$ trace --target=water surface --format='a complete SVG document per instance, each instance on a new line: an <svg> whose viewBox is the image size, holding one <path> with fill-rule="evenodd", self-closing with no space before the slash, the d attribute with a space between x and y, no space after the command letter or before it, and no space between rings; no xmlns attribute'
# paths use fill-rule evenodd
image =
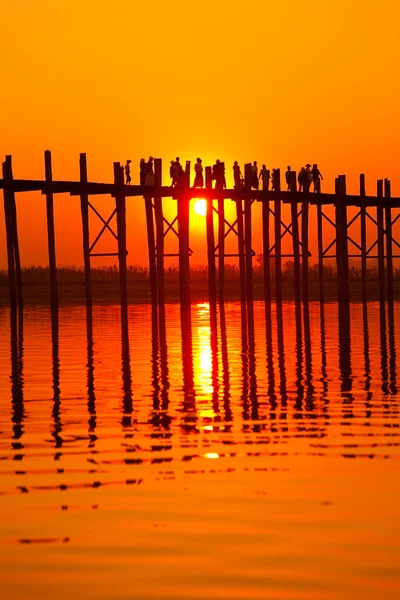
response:
<svg viewBox="0 0 400 600"><path fill-rule="evenodd" d="M93 308L93 329L88 331L85 306L62 308L52 330L49 309L26 309L22 326L11 325L8 308L0 311L0 597L7 599L66 598L159 599L332 599L400 598L399 452L399 405L397 393L397 357L399 353L400 305L395 305L392 318L375 303L351 306L351 328L339 331L337 305L326 304L322 320L319 303L312 303L299 313L293 303L283 303L282 312L272 307L271 323L266 326L264 303L254 305L254 336L243 326L240 304L229 303L215 333L211 330L208 304L192 305L191 340L184 336L183 348L179 306L167 305L167 342L160 344L152 325L152 308L146 305L128 307L129 339L121 335L120 308L113 305Z"/></svg>

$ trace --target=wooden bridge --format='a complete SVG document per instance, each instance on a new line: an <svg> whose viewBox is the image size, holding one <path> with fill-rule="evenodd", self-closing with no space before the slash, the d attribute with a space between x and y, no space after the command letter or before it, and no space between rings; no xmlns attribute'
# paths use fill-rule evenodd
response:
<svg viewBox="0 0 400 600"><path fill-rule="evenodd" d="M296 301L308 300L308 286L310 206L317 205L317 235L319 286L320 300L324 301L324 259L336 259L338 302L348 303L350 299L349 282L349 257L361 259L363 300L367 300L367 259L377 259L378 265L380 299L393 301L393 259L399 256L392 250L400 247L392 234L393 226L400 216L400 198L391 198L390 180L378 180L376 196L366 196L364 175L360 175L360 195L349 195L346 191L346 177L342 174L335 179L335 194L321 193L317 194L280 190L280 172L275 190L254 190L251 186L251 164L245 164L244 188L240 189L213 189L211 167L205 168L205 188L200 190L190 187L190 162L186 162L186 170L178 187L162 186L162 160L154 159L154 186L125 185L122 165L114 162L114 181L110 183L89 182L86 155L81 153L79 162L80 176L79 181L53 181L51 152L44 153L44 180L22 180L13 178L11 155L3 163L0 185L4 195L10 303L12 308L23 307L23 293L18 236L16 193L37 191L45 195L46 203L51 306L58 307L58 297L53 199L55 194L66 193L80 198L87 306L92 306L91 271L91 257L117 255L119 263L121 306L126 307L128 303L126 276L127 269L126 200L131 197L143 197L145 203L151 291L153 304L158 307L161 324L164 318L164 259L169 255L165 253L165 238L168 233L176 235L179 245L179 278L182 314L190 313L190 263L189 206L192 198L206 198L208 208L206 219L209 294L211 308L224 302L225 279L224 270L226 257L225 246L226 237L230 234L236 235L242 305L247 305L251 319L253 294L252 204L261 201L263 242L265 299L267 306L271 301L271 262L274 267L276 300L281 301L282 258L292 256L294 263L294 291ZM95 251L97 243L106 230L111 232L117 244L116 252L104 254ZM107 218L101 215L92 197L107 195L115 198L115 208ZM177 216L170 222L163 213L163 198L174 198L177 202ZM89 227L89 211L94 211L101 223L101 229L91 242ZM236 203L236 220L230 224L225 215L226 200ZM329 222L335 233L332 241L324 247L323 221ZM371 222L376 231L375 242L367 247L367 220ZM282 255L282 237L290 234L292 241L292 252ZM360 228L360 244L349 235L349 228L358 221ZM290 205L290 223L282 222L282 204ZM357 213L349 220L347 212L348 207L357 207ZM296 191L296 173L291 171L291 189ZM327 215L324 211L328 205L334 207L334 219ZM217 214L217 232L214 231L214 214ZM116 216L116 232L111 226ZM355 250L349 254L349 243Z"/></svg>

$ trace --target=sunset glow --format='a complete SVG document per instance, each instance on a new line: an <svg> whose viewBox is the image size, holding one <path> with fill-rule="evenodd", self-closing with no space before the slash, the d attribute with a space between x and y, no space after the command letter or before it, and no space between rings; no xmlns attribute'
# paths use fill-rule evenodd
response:
<svg viewBox="0 0 400 600"><path fill-rule="evenodd" d="M195 201L194 206L194 210L196 214L202 217L206 216L207 212L207 203L205 199L200 199Z"/></svg>

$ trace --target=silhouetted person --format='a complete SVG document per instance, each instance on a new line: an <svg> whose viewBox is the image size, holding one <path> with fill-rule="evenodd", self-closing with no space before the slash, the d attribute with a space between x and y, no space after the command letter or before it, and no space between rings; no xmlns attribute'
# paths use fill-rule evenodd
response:
<svg viewBox="0 0 400 600"><path fill-rule="evenodd" d="M170 165L170 177L172 181L171 183L171 187L175 187L176 185L176 172L175 161L171 160Z"/></svg>
<svg viewBox="0 0 400 600"><path fill-rule="evenodd" d="M263 164L261 169L260 172L259 179L262 180L263 186L263 190L265 191L269 191L270 171L267 169L265 164Z"/></svg>
<svg viewBox="0 0 400 600"><path fill-rule="evenodd" d="M193 187L196 188L203 188L204 184L203 171L202 160L198 157L194 166L195 176L194 184Z"/></svg>
<svg viewBox="0 0 400 600"><path fill-rule="evenodd" d="M125 165L124 168L126 180L126 185L130 185L131 183L131 174L130 166L131 160L127 160Z"/></svg>
<svg viewBox="0 0 400 600"><path fill-rule="evenodd" d="M310 187L312 178L310 168L311 166L308 162L305 166L304 172L303 191L307 193L308 192L309 192Z"/></svg>
<svg viewBox="0 0 400 600"><path fill-rule="evenodd" d="M182 179L184 171L182 166L180 162L180 158L178 157L176 157L175 164L175 185L178 185Z"/></svg>
<svg viewBox="0 0 400 600"><path fill-rule="evenodd" d="M153 160L154 160L152 156L150 156L148 161L146 164L145 182L145 186L154 186L154 182Z"/></svg>
<svg viewBox="0 0 400 600"><path fill-rule="evenodd" d="M225 186L226 188L225 175L225 168L223 163L218 159L217 159L215 164L213 165L212 170L212 177L214 181L215 179L215 189L220 189L220 190L224 189Z"/></svg>
<svg viewBox="0 0 400 600"><path fill-rule="evenodd" d="M253 166L252 164L251 179L251 187L252 187L258 190L259 189L259 185L258 170L257 161L254 161Z"/></svg>
<svg viewBox="0 0 400 600"><path fill-rule="evenodd" d="M287 166L287 169L285 173L285 179L287 186L287 191L293 191L292 186L292 175L291 166Z"/></svg>
<svg viewBox="0 0 400 600"><path fill-rule="evenodd" d="M236 162L235 160L233 167L234 185L234 189L241 189L241 185L242 175L240 167L237 160Z"/></svg>
<svg viewBox="0 0 400 600"><path fill-rule="evenodd" d="M145 185L146 173L146 162L144 158L141 158L140 163L140 185L143 186Z"/></svg>
<svg viewBox="0 0 400 600"><path fill-rule="evenodd" d="M299 192L302 192L303 190L304 174L305 169L306 168L302 167L301 168L299 171L298 176Z"/></svg>
<svg viewBox="0 0 400 600"><path fill-rule="evenodd" d="M314 193L320 193L321 191L321 181L323 177L318 168L317 164L314 164L312 169L311 172L312 179L314 186Z"/></svg>
<svg viewBox="0 0 400 600"><path fill-rule="evenodd" d="M274 168L272 170L271 182L272 184L272 191L279 191L279 187L280 183L279 178L279 174L278 169Z"/></svg>

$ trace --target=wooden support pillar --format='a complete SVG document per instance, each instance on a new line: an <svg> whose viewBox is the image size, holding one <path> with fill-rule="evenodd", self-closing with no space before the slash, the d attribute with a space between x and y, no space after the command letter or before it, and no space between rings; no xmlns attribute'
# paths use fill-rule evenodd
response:
<svg viewBox="0 0 400 600"><path fill-rule="evenodd" d="M225 203L224 198L220 196L218 199L218 287L219 301L220 305L224 303L225 289L225 274L224 270L225 254L225 214L224 207ZM225 166L223 162L223 168L225 171Z"/></svg>
<svg viewBox="0 0 400 600"><path fill-rule="evenodd" d="M302 206L301 238L302 244L302 284L303 300L307 303L309 296L309 280L308 276L309 266L309 250L308 237L309 215L309 197L307 193L303 193Z"/></svg>
<svg viewBox="0 0 400 600"><path fill-rule="evenodd" d="M300 302L301 293L300 274L300 256L299 233L298 216L297 197L291 201L291 211L292 233L292 238L294 262L294 286L295 298L296 304ZM290 184L291 185L291 189L295 194L296 190L296 174L294 171L291 175L292 180Z"/></svg>
<svg viewBox="0 0 400 600"><path fill-rule="evenodd" d="M382 202L383 196L383 180L378 180L377 185L377 195L378 199L377 204L376 218L377 224L377 240L378 262L379 291L380 301L384 303L385 297L385 275L384 270L385 266L384 251L384 211Z"/></svg>
<svg viewBox="0 0 400 600"><path fill-rule="evenodd" d="M365 203L362 199L362 201L360 208L360 225L361 259L362 292L362 297L364 303L367 299L367 242L366 219L366 208ZM360 194L361 198L364 199L366 195L365 179L365 175L361 173L360 178Z"/></svg>
<svg viewBox="0 0 400 600"><path fill-rule="evenodd" d="M215 254L214 225L212 189L212 176L211 167L206 167L205 171L206 177L207 202L206 223L207 250L208 266L209 301L211 311L215 311L216 303L216 277ZM219 248L219 252L221 252L221 248Z"/></svg>
<svg viewBox="0 0 400 600"><path fill-rule="evenodd" d="M189 216L190 198L188 192L190 184L190 163L187 162L183 185L180 187L177 199L178 208L177 212L179 232L179 273L180 293L181 309L183 312L190 311L190 271L189 248Z"/></svg>
<svg viewBox="0 0 400 600"><path fill-rule="evenodd" d="M155 159L154 163L155 167L155 190L154 205L156 229L157 264L157 281L158 303L160 307L164 307L165 301L164 265L164 226L161 191L162 181L162 159Z"/></svg>
<svg viewBox="0 0 400 600"><path fill-rule="evenodd" d="M81 153L80 156L80 193L81 215L82 221L83 245L84 270L85 272L85 286L86 304L88 308L92 306L92 290L91 277L90 254L89 218L89 205L87 189L88 176L87 175L87 161L85 153Z"/></svg>
<svg viewBox="0 0 400 600"><path fill-rule="evenodd" d="M6 161L2 163L2 173L4 184L3 192L4 202L5 225L7 250L8 274L8 278L10 302L11 311L12 315L16 315L17 303L16 273L15 270L14 243L14 238L13 219L10 201L10 190L7 186L10 182L9 165L6 158Z"/></svg>
<svg viewBox="0 0 400 600"><path fill-rule="evenodd" d="M391 195L391 187L390 180L386 179L384 181L384 196L387 203L385 207L386 251L386 263L387 285L387 299L389 303L393 303L393 261L392 238L392 221L391 208L389 203Z"/></svg>
<svg viewBox="0 0 400 600"><path fill-rule="evenodd" d="M56 259L55 238L54 215L54 203L52 187L52 165L51 152L47 150L44 154L45 166L46 194L47 233L48 237L49 274L50 276L50 289L51 307L58 307L58 291L57 280Z"/></svg>
<svg viewBox="0 0 400 600"><path fill-rule="evenodd" d="M323 245L323 225L322 208L321 204L317 204L317 232L318 254L318 266L319 288L319 296L320 302L324 302L324 259L323 252L324 254Z"/></svg>
<svg viewBox="0 0 400 600"><path fill-rule="evenodd" d="M236 201L236 214L238 237L238 247L239 265L240 287L240 294L242 308L245 304L246 300L246 264L245 257L244 234L243 206L242 199L241 198Z"/></svg>
<svg viewBox="0 0 400 600"><path fill-rule="evenodd" d="M264 292L267 314L270 314L270 310L269 306L271 302L271 287L270 264L270 206L268 197L266 196L262 202L262 222L263 244L264 268Z"/></svg>
<svg viewBox="0 0 400 600"><path fill-rule="evenodd" d="M274 211L275 215L274 220L275 244L275 285L276 301L281 303L282 299L282 252L281 229L281 198L274 200ZM276 169L276 178L275 191L280 192L281 190L280 169Z"/></svg>
<svg viewBox="0 0 400 600"><path fill-rule="evenodd" d="M156 262L155 241L154 222L153 215L152 198L149 194L144 197L145 205L147 236L148 247L149 267L149 271L151 295L153 305L157 305L157 269Z"/></svg>
<svg viewBox="0 0 400 600"><path fill-rule="evenodd" d="M10 256L12 256L14 268L11 276L16 294L19 310L22 311L23 307L23 302L22 279L20 259L16 206L15 195L12 185L13 180L12 163L12 156L7 154L5 162L3 165L3 178L7 186L4 197L7 204L8 223L10 240L12 247L12 252Z"/></svg>
<svg viewBox="0 0 400 600"><path fill-rule="evenodd" d="M251 193L251 164L249 163L245 165L245 186L246 194L244 203L245 205L245 250L246 272L246 295L248 304L252 306L253 300L253 285L252 262L252 220L251 207L252 205L250 191Z"/></svg>
<svg viewBox="0 0 400 600"><path fill-rule="evenodd" d="M124 315L124 311L126 311L128 303L127 296L127 266L126 233L126 200L124 192L124 179L123 170L119 162L114 162L114 181L116 188L115 193L117 220L118 244L119 275L120 281L120 286L121 306L123 310L122 315Z"/></svg>
<svg viewBox="0 0 400 600"><path fill-rule="evenodd" d="M336 216L336 253L337 275L338 297L338 302L349 302L350 297L349 288L349 270L348 247L347 224L346 185L346 180L344 175L340 175L335 182L336 204L335 208Z"/></svg>

